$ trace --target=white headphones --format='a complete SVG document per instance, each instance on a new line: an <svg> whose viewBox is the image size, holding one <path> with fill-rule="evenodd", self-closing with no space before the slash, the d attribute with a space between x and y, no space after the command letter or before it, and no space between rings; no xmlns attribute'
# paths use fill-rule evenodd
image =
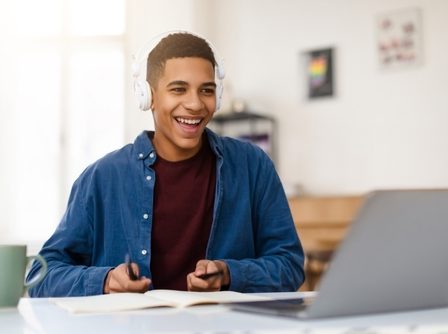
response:
<svg viewBox="0 0 448 334"><path fill-rule="evenodd" d="M214 55L216 63L215 66L216 94L216 111L220 110L223 90L223 80L225 76L225 72L222 59L219 58L215 48L208 40L196 34L182 30L173 30L165 32L154 37L143 46L133 58L132 71L134 82L133 86L135 95L138 103L139 109L143 111L149 110L151 106L151 92L149 84L146 79L146 72L143 76L142 69L146 67L149 54L163 38L171 34L180 33L185 33L204 39L210 47Z"/></svg>

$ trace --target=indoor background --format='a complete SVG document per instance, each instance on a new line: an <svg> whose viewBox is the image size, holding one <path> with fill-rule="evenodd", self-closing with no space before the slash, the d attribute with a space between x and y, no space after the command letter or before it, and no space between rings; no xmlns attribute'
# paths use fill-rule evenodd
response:
<svg viewBox="0 0 448 334"><path fill-rule="evenodd" d="M85 167L106 153L131 141L144 129L153 129L151 114L138 111L133 95L131 70L132 56L152 37L167 30L184 29L196 32L213 42L225 64L226 72L223 114L229 111L234 101L244 101L248 110L274 117L277 123L276 144L276 167L289 195L356 195L380 188L431 188L448 187L448 46L446 34L448 30L448 1L441 0L170 0L1 0L0 8L0 241L26 242L37 247L52 233L65 209L71 185ZM418 15L418 59L409 66L384 67L379 60L379 18L411 10ZM313 100L307 97L307 69L303 60L308 51L333 48L334 95Z"/></svg>

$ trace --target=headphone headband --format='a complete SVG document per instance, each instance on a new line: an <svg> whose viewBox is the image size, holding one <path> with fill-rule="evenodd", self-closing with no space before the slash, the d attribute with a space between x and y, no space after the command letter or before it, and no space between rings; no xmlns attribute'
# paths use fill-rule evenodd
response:
<svg viewBox="0 0 448 334"><path fill-rule="evenodd" d="M147 61L150 53L159 43L164 38L172 34L176 34L180 33L189 34L204 40L210 47L215 59L216 64L214 64L215 72L215 78L217 82L217 86L216 95L217 99L216 104L216 111L218 111L221 105L223 89L223 85L222 81L225 76L225 72L223 64L223 60L219 57L215 47L205 38L197 34L184 30L170 30L157 35L152 38L141 47L135 56L133 54L132 73L134 81L134 93L138 101L139 109L144 111L150 109L151 99L151 94L150 87L147 81L146 74L142 79L142 65L147 65Z"/></svg>

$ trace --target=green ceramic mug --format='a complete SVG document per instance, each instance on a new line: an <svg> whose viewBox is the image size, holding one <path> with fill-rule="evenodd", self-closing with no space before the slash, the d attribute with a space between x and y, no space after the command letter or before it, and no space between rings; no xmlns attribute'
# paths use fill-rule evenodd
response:
<svg viewBox="0 0 448 334"><path fill-rule="evenodd" d="M20 299L24 294L25 289L35 285L43 279L47 271L47 263L43 257L39 255L31 256L26 256L26 245L0 245L0 307L16 307ZM25 282L25 275L28 265L34 260L41 262L41 268L36 277L29 282Z"/></svg>

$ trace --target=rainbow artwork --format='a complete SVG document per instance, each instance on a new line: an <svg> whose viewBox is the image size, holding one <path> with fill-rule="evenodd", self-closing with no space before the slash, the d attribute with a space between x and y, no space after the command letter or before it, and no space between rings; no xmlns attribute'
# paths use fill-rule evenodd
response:
<svg viewBox="0 0 448 334"><path fill-rule="evenodd" d="M333 96L334 90L333 75L334 77L333 68L333 48L327 48L323 49L309 51L305 54L307 61L305 70L307 74L308 96L310 98L328 97Z"/></svg>
<svg viewBox="0 0 448 334"><path fill-rule="evenodd" d="M327 60L324 56L320 56L315 58L311 59L309 66L310 84L312 87L316 87L320 86L325 82L327 73Z"/></svg>

